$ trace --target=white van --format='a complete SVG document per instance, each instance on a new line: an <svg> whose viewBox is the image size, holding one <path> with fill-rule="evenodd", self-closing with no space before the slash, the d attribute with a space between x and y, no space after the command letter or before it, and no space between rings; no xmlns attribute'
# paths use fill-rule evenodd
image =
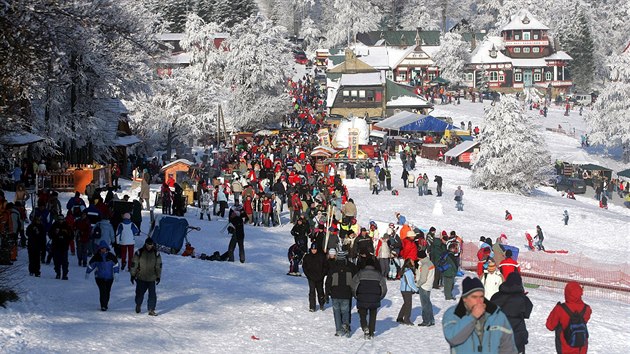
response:
<svg viewBox="0 0 630 354"><path fill-rule="evenodd" d="M592 98L590 94L574 94L572 98L576 105L589 106L592 102Z"/></svg>

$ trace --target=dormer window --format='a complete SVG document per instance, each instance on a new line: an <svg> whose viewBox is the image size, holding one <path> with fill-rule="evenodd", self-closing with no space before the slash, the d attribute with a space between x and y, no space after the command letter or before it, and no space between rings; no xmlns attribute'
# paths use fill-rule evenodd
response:
<svg viewBox="0 0 630 354"><path fill-rule="evenodd" d="M522 23L524 24L528 24L530 23L530 19L526 16L522 19Z"/></svg>
<svg viewBox="0 0 630 354"><path fill-rule="evenodd" d="M497 56L497 50L495 46L493 45L492 49L489 50L489 54L491 58L496 58Z"/></svg>

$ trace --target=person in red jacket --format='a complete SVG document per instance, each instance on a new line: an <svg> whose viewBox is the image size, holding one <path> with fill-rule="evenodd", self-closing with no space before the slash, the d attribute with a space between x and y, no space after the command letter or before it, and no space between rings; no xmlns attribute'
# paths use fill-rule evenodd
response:
<svg viewBox="0 0 630 354"><path fill-rule="evenodd" d="M588 350L588 339L583 347L571 347L566 341L564 337L564 330L569 324L570 318L567 312L559 302L553 309L547 318L546 325L547 329L551 331L555 331L556 347L557 354L586 354ZM584 312L583 318L585 324L589 321L592 311L589 305L585 304L582 299L583 291L582 287L578 282L570 281L565 287L565 304L571 312L575 312L579 313Z"/></svg>
<svg viewBox="0 0 630 354"><path fill-rule="evenodd" d="M243 208L250 224L253 223L253 213L252 198L251 196L247 196L243 204Z"/></svg>
<svg viewBox="0 0 630 354"><path fill-rule="evenodd" d="M264 226L269 226L270 222L270 218L272 210L272 205L269 196L265 196L262 202L263 223Z"/></svg>
<svg viewBox="0 0 630 354"><path fill-rule="evenodd" d="M501 261L499 265L499 269L504 279L507 279L507 276L511 273L515 271L519 272L520 274L520 267L518 263L512 258L513 254L512 255L512 250L508 249L505 252L505 256L506 258L502 261Z"/></svg>
<svg viewBox="0 0 630 354"><path fill-rule="evenodd" d="M418 258L417 253L417 247L414 239L416 235L413 230L406 231L406 237L402 238L402 248L400 254L403 260L410 259L415 262Z"/></svg>
<svg viewBox="0 0 630 354"><path fill-rule="evenodd" d="M506 221L512 221L512 214L507 210L504 212L506 213L505 218Z"/></svg>

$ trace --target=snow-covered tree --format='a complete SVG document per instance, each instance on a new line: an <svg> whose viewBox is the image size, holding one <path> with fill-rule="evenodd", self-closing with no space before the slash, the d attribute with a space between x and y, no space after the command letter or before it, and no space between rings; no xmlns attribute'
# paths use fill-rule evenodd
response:
<svg viewBox="0 0 630 354"><path fill-rule="evenodd" d="M302 22L300 33L300 37L304 40L304 43L308 52L312 52L316 50L320 46L321 42L322 33L320 29L310 17L306 17Z"/></svg>
<svg viewBox="0 0 630 354"><path fill-rule="evenodd" d="M573 59L569 64L569 68L573 82L578 87L585 90L590 88L595 70L594 65L594 44L592 39L588 21L580 4L577 3L570 12L571 21L567 21L564 27L560 29L560 37L559 39L561 46Z"/></svg>
<svg viewBox="0 0 630 354"><path fill-rule="evenodd" d="M529 194L542 182L548 180L552 174L551 159L542 136L530 118L524 111L521 104L514 95L504 95L495 106L489 106L485 108L485 119L480 138L480 150L474 158L471 179L472 187L506 191L521 194Z"/></svg>
<svg viewBox="0 0 630 354"><path fill-rule="evenodd" d="M379 9L373 5L369 0L334 0L335 20L327 33L327 39L330 46L334 46L342 44L346 44L349 39L353 39L356 43L356 35L359 33L377 30L381 21L382 15Z"/></svg>
<svg viewBox="0 0 630 354"><path fill-rule="evenodd" d="M225 110L227 116L226 123L236 128L249 128L262 125L266 122L282 119L282 115L288 111L290 104L290 98L284 91L286 80L292 76L293 62L290 43L286 39L286 28L279 26L274 26L272 22L260 16L253 16L242 23L235 26L225 44L229 51L225 52L225 66L222 74L223 86L229 89L229 109Z"/></svg>
<svg viewBox="0 0 630 354"><path fill-rule="evenodd" d="M215 5L212 17L213 22L218 23L225 27L230 28L245 20L256 13L258 9L255 0L215 0Z"/></svg>
<svg viewBox="0 0 630 354"><path fill-rule="evenodd" d="M409 0L408 5L400 15L399 24L400 28L404 30L413 30L420 28L423 30L440 30L439 15L434 7L430 6L431 0Z"/></svg>
<svg viewBox="0 0 630 354"><path fill-rule="evenodd" d="M587 117L592 133L591 137L594 144L601 144L610 148L616 148L621 147L623 150L623 159L625 163L630 162L630 50L620 55L614 56L611 60L610 70L611 74L609 80L594 105L593 109Z"/></svg>
<svg viewBox="0 0 630 354"><path fill-rule="evenodd" d="M189 85L191 81L180 69L174 71L173 76L153 81L152 90L142 98L136 99L130 106L132 113L130 117L131 126L136 134L140 135L146 144L155 147L165 147L167 156L171 156L173 144L177 140L198 138L209 129L209 119L192 114L188 103L196 101L197 91ZM210 112L204 112L205 115L210 115Z"/></svg>
<svg viewBox="0 0 630 354"><path fill-rule="evenodd" d="M463 80L464 72L464 66L470 61L470 51L469 53L470 44L463 40L461 34L448 32L441 36L439 51L432 57L440 69L440 76L445 79L451 81L451 83L456 84Z"/></svg>
<svg viewBox="0 0 630 354"><path fill-rule="evenodd" d="M1 64L16 68L20 65L29 65L33 71L13 73L21 86L24 114L32 114L29 118L34 132L47 136L54 147L65 151L69 161L103 159L110 155L110 141L106 141L101 133L105 118L102 111L104 101L112 97L123 98L134 92L144 89L150 75L150 56L158 52L154 35L157 31L158 18L150 13L141 1L128 0L53 2L42 0L33 0L22 6L24 2L17 2L8 13L5 5L2 13L11 14L9 24L2 37L16 40L4 42L8 49L38 46L27 50L38 54L37 58L31 58L30 64L20 63ZM20 59L16 57L11 58L22 61L30 58L26 57ZM16 53L25 53L21 48ZM78 152L87 153L79 157Z"/></svg>

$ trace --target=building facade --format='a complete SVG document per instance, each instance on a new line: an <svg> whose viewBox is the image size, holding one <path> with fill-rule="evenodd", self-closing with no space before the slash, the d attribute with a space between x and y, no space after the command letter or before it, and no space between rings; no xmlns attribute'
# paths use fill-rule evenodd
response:
<svg viewBox="0 0 630 354"><path fill-rule="evenodd" d="M567 65L572 58L565 52L557 50L554 42L549 33L549 27L541 23L528 10L522 10L513 16L508 24L501 28L500 36L488 36L482 44L473 51L470 62L466 67L465 84L470 87L503 91L519 90L530 87L535 87L549 91L564 92L573 85Z"/></svg>

